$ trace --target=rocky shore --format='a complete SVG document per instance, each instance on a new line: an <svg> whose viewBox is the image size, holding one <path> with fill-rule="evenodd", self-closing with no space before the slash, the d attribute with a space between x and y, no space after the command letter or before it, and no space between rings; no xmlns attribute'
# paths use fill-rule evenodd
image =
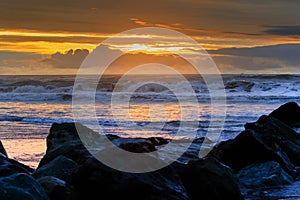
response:
<svg viewBox="0 0 300 200"><path fill-rule="evenodd" d="M249 199L259 199L300 198L296 196L283 197L277 196L267 197L264 191L270 188L279 187L292 184L300 179L300 134L294 130L300 127L300 108L294 101L281 106L267 116L261 116L256 122L245 124L245 129L236 138L219 143L213 149L204 159L198 159L198 152L204 138L197 138L185 154L176 162L158 171L146 173L127 173L112 169L96 160L86 149L80 140L74 123L53 124L47 137L47 149L36 170L8 157L4 147L0 141L0 199L11 200L15 199L22 200L71 200L94 199L128 199L163 200L176 199L180 200L197 199L219 200L226 199L236 200ZM124 138L114 135L106 135L114 144L125 150L138 153L152 152L166 144L170 141L163 138ZM77 124L81 130L86 131L91 137L99 137L99 135L86 127Z"/></svg>

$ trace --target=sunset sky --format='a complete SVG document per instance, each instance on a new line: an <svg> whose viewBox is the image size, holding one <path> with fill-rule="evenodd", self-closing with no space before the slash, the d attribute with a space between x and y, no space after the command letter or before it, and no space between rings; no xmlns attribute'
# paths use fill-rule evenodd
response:
<svg viewBox="0 0 300 200"><path fill-rule="evenodd" d="M12 0L0 2L0 74L75 74L86 55L105 39L115 34L133 28L150 27L159 27L172 29L183 33L191 37L201 44L210 54L222 73L300 73L300 0L266 0L262 1L254 0L250 1L242 0L153 0L149 1L128 0L124 1L104 0L88 0L84 1L72 0L53 0L49 1L33 0ZM138 46L133 42L127 44L126 48L143 49L137 54L137 59L147 63L153 56L166 63L171 62L181 62L164 54L161 48L152 55L148 46ZM135 63L132 58L128 58L128 62ZM127 38L135 36L123 35ZM176 47L177 43L170 45Z"/></svg>

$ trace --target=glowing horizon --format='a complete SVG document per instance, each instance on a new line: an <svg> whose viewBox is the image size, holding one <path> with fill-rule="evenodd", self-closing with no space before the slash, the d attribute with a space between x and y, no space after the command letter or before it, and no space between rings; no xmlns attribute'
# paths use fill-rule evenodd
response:
<svg viewBox="0 0 300 200"><path fill-rule="evenodd" d="M148 38L160 36L155 35L119 35L117 36L113 33L100 33L84 32L80 33L76 32L46 32L34 30L29 30L19 29L21 30L0 29L0 37L3 36L8 37L6 41L0 41L0 51L24 52L42 54L52 54L58 52L65 52L71 49L87 49L91 51L102 41L110 37L118 37L121 39ZM201 35L203 36L195 35L190 36L197 41L207 50L216 50L224 48L234 48L232 47L249 48L269 45L288 44L300 44L300 40L296 38L282 37L269 38L265 37L241 38L234 37L236 34L230 34L225 36L217 35L211 36ZM9 41L9 37L20 37L23 39L17 42L13 41ZM163 53L169 49L165 49L159 46ZM174 46L178 45L175 37L174 42ZM93 42L87 42L84 39L88 40L92 38ZM149 54L155 50L148 48L150 50ZM159 50L154 53L159 55ZM143 52L147 53L147 47ZM65 39L65 41L61 41L61 39ZM141 46L144 44L136 44Z"/></svg>

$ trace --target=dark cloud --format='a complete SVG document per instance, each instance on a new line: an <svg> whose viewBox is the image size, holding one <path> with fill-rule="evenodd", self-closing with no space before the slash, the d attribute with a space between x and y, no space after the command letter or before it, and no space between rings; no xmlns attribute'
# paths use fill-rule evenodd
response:
<svg viewBox="0 0 300 200"><path fill-rule="evenodd" d="M258 33L250 33L238 32L234 32L228 31L226 32L222 32L225 34L242 35L240 36L261 36L264 34Z"/></svg>
<svg viewBox="0 0 300 200"><path fill-rule="evenodd" d="M150 22L164 24L180 23L192 27L199 29L215 29L223 31L227 31L257 33L262 28L258 26L263 22L268 25L277 24L277 25L294 24L299 22L300 13L299 11L300 1L292 0L287 1L277 0L255 1L223 0L150 0L139 1L137 0L116 1L108 0L87 0L83 2L78 0L53 0L49 1L31 0L13 0L9 1L0 1L0 20L1 28L8 29L31 29L47 31L65 31L88 32L118 32L139 26L128 19L133 17Z"/></svg>
<svg viewBox="0 0 300 200"><path fill-rule="evenodd" d="M77 0L72 1L68 0L62 1L58 0L46 1L42 2L38 0L28 0L28 2L24 2L23 0L13 0L10 2L0 1L0 23L2 28L13 29L28 29L48 31L102 32L120 32L137 26L129 20L131 17L138 16L147 17L155 20L154 21L164 15L166 10L171 11L172 7L176 7L173 11L177 11L177 5L174 5L172 0L158 1L159 0L149 1L145 1L129 0L125 1L97 0L88 0L84 2Z"/></svg>
<svg viewBox="0 0 300 200"><path fill-rule="evenodd" d="M264 72L272 70L277 70L282 71L285 66L280 60L267 58L250 57L240 56L236 56L225 55L221 56L213 56L213 59L219 68L222 73L241 72L239 73Z"/></svg>
<svg viewBox="0 0 300 200"><path fill-rule="evenodd" d="M284 73L286 68L292 69L295 72L300 73L300 58L299 54L300 50L300 44L286 44L282 45L266 46L261 47L247 48L231 48L209 51L217 64L225 69L229 66L232 68L239 69L254 71L260 70L262 71L271 70L275 70L275 69Z"/></svg>
<svg viewBox="0 0 300 200"><path fill-rule="evenodd" d="M51 55L50 58L43 59L42 62L43 63L49 64L54 67L57 68L79 68L79 67L85 58L89 53L89 51L85 49L76 49L74 52L72 49L64 53L58 52L54 54Z"/></svg>
<svg viewBox="0 0 300 200"><path fill-rule="evenodd" d="M263 32L265 33L273 35L288 36L300 36L300 26L264 26L268 29Z"/></svg>
<svg viewBox="0 0 300 200"><path fill-rule="evenodd" d="M292 61L300 61L300 55L299 57L300 48L300 44L284 44L280 45L266 46L261 47L245 48L229 48L211 51L209 52L214 54L229 55L239 56L252 57L259 57L274 58L291 62Z"/></svg>

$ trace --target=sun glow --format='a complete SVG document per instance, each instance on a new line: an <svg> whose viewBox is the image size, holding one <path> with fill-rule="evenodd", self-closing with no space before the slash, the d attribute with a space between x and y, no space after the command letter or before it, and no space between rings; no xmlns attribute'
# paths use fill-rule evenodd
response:
<svg viewBox="0 0 300 200"><path fill-rule="evenodd" d="M131 53L136 53L153 54L170 54L170 52L178 52L183 50L183 47L158 47L151 46L144 44L133 44L119 49Z"/></svg>
<svg viewBox="0 0 300 200"><path fill-rule="evenodd" d="M125 53L136 54L141 54L139 53L145 54L156 55L160 55L181 54L198 54L199 52L204 50L204 48L199 49L201 48L195 46L195 45L187 43L176 42L160 43L152 43L148 42L150 43L137 43L129 44L131 43L125 44L107 44L111 50L119 50Z"/></svg>

